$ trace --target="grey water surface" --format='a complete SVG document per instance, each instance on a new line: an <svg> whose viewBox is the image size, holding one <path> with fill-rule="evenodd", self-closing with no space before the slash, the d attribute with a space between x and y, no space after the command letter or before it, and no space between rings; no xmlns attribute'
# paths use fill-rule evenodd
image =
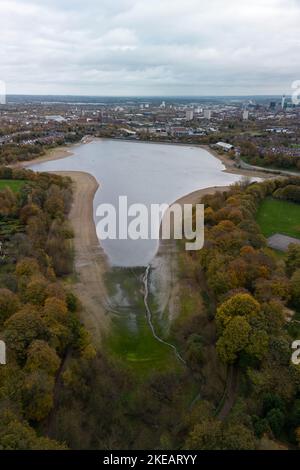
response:
<svg viewBox="0 0 300 470"><path fill-rule="evenodd" d="M149 208L151 204L172 203L182 196L197 190L213 186L224 186L229 185L239 180L240 176L223 172L225 166L216 158L206 150L198 147L176 145L156 144L101 139L97 139L87 144L75 145L72 149L73 155L61 159L33 164L30 168L36 171L82 171L92 174L100 185L94 199L94 217L96 226L100 219L96 214L97 207L105 202L115 206L118 214L118 206L119 196L127 196L129 205L136 203L144 204ZM132 267L137 266L147 266L155 256L158 246L158 240L111 240L107 239L100 242L112 266Z"/></svg>

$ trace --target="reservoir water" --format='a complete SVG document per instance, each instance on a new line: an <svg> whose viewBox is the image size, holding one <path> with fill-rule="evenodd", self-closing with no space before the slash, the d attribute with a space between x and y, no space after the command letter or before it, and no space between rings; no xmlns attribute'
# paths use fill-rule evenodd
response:
<svg viewBox="0 0 300 470"><path fill-rule="evenodd" d="M113 204L118 210L119 196L127 196L129 205L136 203L141 203L149 207L151 203L159 204L166 203L170 204L179 198L193 191L213 186L224 186L229 185L239 180L240 176L224 172L224 165L205 149L195 147L120 141L114 140L98 139L87 144L77 145L72 148L73 155L61 159L33 164L30 168L36 171L82 171L92 174L99 183L99 188L94 199L94 215L95 225L99 222L96 212L98 205L105 203ZM102 240L101 244L112 266L130 267L147 266L154 257L158 247L158 240Z"/></svg>

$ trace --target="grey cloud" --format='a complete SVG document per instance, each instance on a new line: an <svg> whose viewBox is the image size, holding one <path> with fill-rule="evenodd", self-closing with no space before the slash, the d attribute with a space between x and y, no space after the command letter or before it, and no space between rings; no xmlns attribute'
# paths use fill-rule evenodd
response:
<svg viewBox="0 0 300 470"><path fill-rule="evenodd" d="M8 91L12 93L60 93L116 95L155 94L226 94L277 93L288 92L291 82L299 78L300 14L300 2L293 0L212 0L112 0L59 0L0 0L1 25L0 36L0 79L7 82Z"/></svg>

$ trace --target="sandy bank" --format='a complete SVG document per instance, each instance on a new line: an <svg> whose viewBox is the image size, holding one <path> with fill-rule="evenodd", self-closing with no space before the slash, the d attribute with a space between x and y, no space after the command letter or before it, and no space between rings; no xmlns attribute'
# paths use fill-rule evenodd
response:
<svg viewBox="0 0 300 470"><path fill-rule="evenodd" d="M184 196L176 201L176 203L181 205L186 204L194 204L199 203L201 202L201 198L207 195L211 195L217 192L223 192L228 190L230 186L215 186L213 187L206 188L198 190L197 190Z"/></svg>
<svg viewBox="0 0 300 470"><path fill-rule="evenodd" d="M222 162L225 167L224 172L238 175L251 178L259 177L264 179L278 177L278 175L266 172L262 169L261 171L257 170L251 170L239 168L235 166L235 162L226 155L224 154L220 154L209 146L198 146L208 151L209 153Z"/></svg>
<svg viewBox="0 0 300 470"><path fill-rule="evenodd" d="M28 167L39 163L62 159L67 157L73 155L72 149L73 145L71 146L67 146L59 147L47 150L45 154L39 157L32 160L24 161L19 161L13 164L9 165L8 166L12 168L26 168Z"/></svg>
<svg viewBox="0 0 300 470"><path fill-rule="evenodd" d="M109 324L109 319L107 315L105 306L107 296L104 281L104 274L108 268L106 257L97 237L93 214L93 204L94 196L99 186L95 178L88 173L72 171L68 172L63 171L54 173L70 177L74 183L73 203L69 218L74 231L75 267L77 278L74 288L84 307L84 322L94 338L98 340L101 335L107 328Z"/></svg>
<svg viewBox="0 0 300 470"><path fill-rule="evenodd" d="M152 275L152 279L156 287L156 300L158 307L158 311L162 313L167 311L169 316L169 325L180 314L181 302L180 298L182 285L180 281L179 270L179 254L177 242L171 236L171 240L160 239L158 250L156 255L151 263ZM190 193L178 199L175 203L182 205L201 203L201 198L207 195L228 190L230 186L224 186L220 187L213 187L201 189ZM164 217L168 217L167 211Z"/></svg>

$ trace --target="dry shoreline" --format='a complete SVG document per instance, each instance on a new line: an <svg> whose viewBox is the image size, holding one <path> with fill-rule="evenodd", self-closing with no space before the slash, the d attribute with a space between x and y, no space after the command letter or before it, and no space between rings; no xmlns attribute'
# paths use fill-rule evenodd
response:
<svg viewBox="0 0 300 470"><path fill-rule="evenodd" d="M71 147L65 146L62 147L60 147L47 150L45 154L37 158L32 160L24 161L17 162L11 165L8 165L12 168L26 168L28 167L36 164L50 161L55 160L63 159L74 154L73 153L70 149Z"/></svg>
<svg viewBox="0 0 300 470"><path fill-rule="evenodd" d="M179 277L178 252L178 247L176 241L171 235L171 239L168 240L160 238L157 252L151 263L151 267L154 276L161 287L158 295L161 312L168 311L170 324L179 314L180 296L181 295ZM201 202L201 198L207 195L211 195L217 192L227 191L230 186L222 186L220 187L210 187L194 191L178 199L174 204L178 204L182 206L185 204L190 204L194 205ZM164 216L164 217L168 217L168 210ZM171 232L172 234L172 224L171 226ZM162 228L162 221L161 226L160 231Z"/></svg>
<svg viewBox="0 0 300 470"><path fill-rule="evenodd" d="M106 312L106 303L107 295L104 280L104 275L108 268L106 256L100 245L97 237L93 214L93 204L94 196L99 186L95 178L88 173L72 171L63 171L54 173L56 174L70 177L74 183L73 202L69 216L74 232L75 268L78 278L73 287L75 292L84 306L84 321L94 339L98 341L102 334L107 330L109 323L109 319Z"/></svg>
<svg viewBox="0 0 300 470"><path fill-rule="evenodd" d="M224 154L220 154L209 146L200 146L209 152L209 153L222 162L225 167L224 172L227 173L235 174L246 177L253 178L257 177L266 179L275 177L279 176L270 172L267 173L263 171L253 170L248 170L236 167L234 161Z"/></svg>

